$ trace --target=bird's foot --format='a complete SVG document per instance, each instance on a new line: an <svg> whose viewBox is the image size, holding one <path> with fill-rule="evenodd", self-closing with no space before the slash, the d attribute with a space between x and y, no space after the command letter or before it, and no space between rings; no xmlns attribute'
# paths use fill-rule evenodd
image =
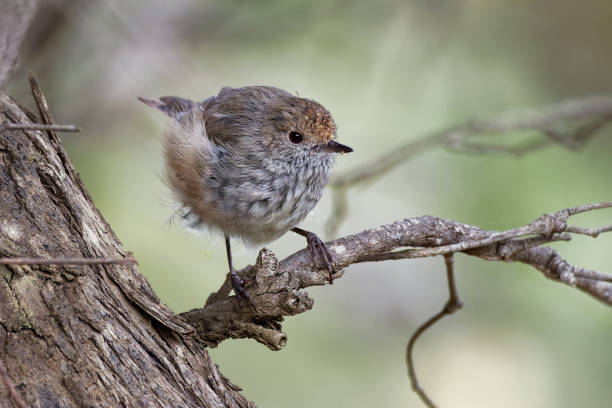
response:
<svg viewBox="0 0 612 408"><path fill-rule="evenodd" d="M255 305L252 300L245 288L245 282L238 276L233 269L230 273L230 278L232 287L237 298L241 306L248 305L256 310Z"/></svg>
<svg viewBox="0 0 612 408"><path fill-rule="evenodd" d="M333 258L331 254L323 241L314 233L308 232L306 235L307 243L311 256L314 266L317 267L317 258L320 259L327 270L330 284L333 284L333 276L334 270L332 266Z"/></svg>

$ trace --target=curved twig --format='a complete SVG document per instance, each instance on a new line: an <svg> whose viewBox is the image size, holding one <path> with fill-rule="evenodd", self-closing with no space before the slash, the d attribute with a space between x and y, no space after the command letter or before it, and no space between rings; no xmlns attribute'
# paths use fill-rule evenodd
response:
<svg viewBox="0 0 612 408"><path fill-rule="evenodd" d="M459 310L463 305L459 299L454 276L454 262L452 253L444 256L449 294L449 298L442 310L433 316L420 326L413 334L410 339L406 349L406 362L409 376L413 390L418 394L421 399L428 407L435 408L436 406L419 383L413 359L413 350L417 339L427 330L445 316L452 314Z"/></svg>

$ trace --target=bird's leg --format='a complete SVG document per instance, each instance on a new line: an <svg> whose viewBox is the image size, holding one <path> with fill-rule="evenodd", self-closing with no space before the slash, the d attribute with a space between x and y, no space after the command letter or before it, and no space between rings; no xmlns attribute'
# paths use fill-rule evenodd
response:
<svg viewBox="0 0 612 408"><path fill-rule="evenodd" d="M312 258L313 264L316 268L317 264L317 255L322 261L328 272L330 285L333 283L333 277L332 275L334 271L332 266L333 258L325 244L315 233L296 227L295 227L290 230L306 238L308 247Z"/></svg>
<svg viewBox="0 0 612 408"><path fill-rule="evenodd" d="M231 254L230 237L226 235L225 238L226 248L228 261L230 272L230 278L231 284L236 296L241 304L244 303L248 303L250 306L255 307L253 302L251 298L246 290L244 286L244 282L237 274L233 266L232 258Z"/></svg>

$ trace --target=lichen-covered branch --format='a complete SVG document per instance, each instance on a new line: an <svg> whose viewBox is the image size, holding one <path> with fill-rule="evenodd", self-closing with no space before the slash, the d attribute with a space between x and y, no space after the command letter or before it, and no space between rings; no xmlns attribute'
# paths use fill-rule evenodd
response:
<svg viewBox="0 0 612 408"><path fill-rule="evenodd" d="M333 191L333 210L330 218L326 223L328 236L334 236L339 226L347 216L348 212L346 193L349 189L375 181L401 164L431 149L443 147L451 151L472 154L495 154L521 156L550 145L556 144L571 150L579 150L612 121L612 95L604 95L568 100L538 109L507 113L493 119L472 120L418 137L417 139L396 147L366 163L362 163L356 168L348 170L333 177L329 185ZM526 141L514 142L512 133L530 131L533 135Z"/></svg>
<svg viewBox="0 0 612 408"><path fill-rule="evenodd" d="M505 231L491 231L454 221L431 216L413 217L326 243L333 256L337 279L343 275L343 269L354 263L425 257L462 253L489 261L518 262L529 265L541 272L548 278L575 287L608 305L612 304L612 275L568 264L558 252L544 245L549 242L570 240L572 234L584 234L596 236L596 232L610 231L609 225L596 229L586 229L569 224L568 219L575 214L612 207L612 202L603 202L563 210L543 215L527 225ZM286 335L282 332L281 323L284 317L304 312L312 307L313 301L303 289L316 285L328 284L326 270L314 270L308 250L302 250L279 262L268 249L262 249L255 264L238 272L249 284L248 288L256 308L242 307L234 296L212 297L203 308L183 313L182 317L195 328L200 342L213 347L226 338L253 338L274 350L280 350L286 343Z"/></svg>

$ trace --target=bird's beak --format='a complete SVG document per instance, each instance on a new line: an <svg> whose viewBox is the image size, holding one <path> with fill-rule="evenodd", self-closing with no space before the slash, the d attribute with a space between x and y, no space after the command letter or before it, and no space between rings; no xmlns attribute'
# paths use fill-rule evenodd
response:
<svg viewBox="0 0 612 408"><path fill-rule="evenodd" d="M315 147L314 149L316 152L339 153L348 153L353 152L353 149L345 145L339 143L331 139L327 144L322 144Z"/></svg>

